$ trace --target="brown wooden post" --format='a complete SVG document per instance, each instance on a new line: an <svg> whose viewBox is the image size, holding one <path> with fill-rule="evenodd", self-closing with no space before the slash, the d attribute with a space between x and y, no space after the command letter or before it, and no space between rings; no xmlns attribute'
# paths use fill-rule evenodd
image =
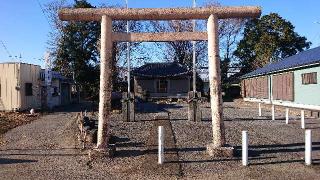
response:
<svg viewBox="0 0 320 180"><path fill-rule="evenodd" d="M99 118L98 127L97 150L106 150L108 145L109 131L110 124L109 123L111 107L112 80L112 39L112 19L103 14L101 21L101 33L100 66L100 82L99 105Z"/></svg>
<svg viewBox="0 0 320 180"><path fill-rule="evenodd" d="M207 146L208 153L212 156L233 156L233 148L224 148L225 142L225 137L223 117L222 108L223 104L222 99L221 87L221 83L219 51L218 21L218 17L215 15L210 15L207 26L208 36L208 46L209 68L210 94L211 113L212 117L212 122L213 142Z"/></svg>

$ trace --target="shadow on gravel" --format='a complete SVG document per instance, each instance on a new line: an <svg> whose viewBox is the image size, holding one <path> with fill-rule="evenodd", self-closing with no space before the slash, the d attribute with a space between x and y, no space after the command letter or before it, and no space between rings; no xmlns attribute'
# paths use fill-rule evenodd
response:
<svg viewBox="0 0 320 180"><path fill-rule="evenodd" d="M277 164L292 163L300 163L304 164L304 159L297 159L295 160L289 160L277 161L269 162L253 163L248 164L250 165L268 165ZM313 160L312 166L313 165L320 165L320 159L317 159Z"/></svg>
<svg viewBox="0 0 320 180"><path fill-rule="evenodd" d="M111 136L110 140L108 141L112 144L116 144L116 147L144 147L144 143L140 142L132 142L129 138L125 137Z"/></svg>
<svg viewBox="0 0 320 180"><path fill-rule="evenodd" d="M157 154L158 152L158 150L155 145L154 147L156 148L145 150L117 150L115 156L116 157L134 157L149 154ZM204 151L207 149L204 147L197 147L195 148L165 148L164 151L167 154L178 152L199 152ZM136 147L138 146L133 146ZM118 148L118 145L117 146Z"/></svg>
<svg viewBox="0 0 320 180"><path fill-rule="evenodd" d="M60 154L62 153L57 154L51 153L53 154L47 153L42 153L44 154L38 153L10 153L6 154L0 154L0 155L5 156L66 156L64 157L71 156L86 156L86 154Z"/></svg>
<svg viewBox="0 0 320 180"><path fill-rule="evenodd" d="M7 151L51 151L66 150L81 150L81 148L62 148L46 149L42 148L36 149L38 148L30 149L19 149L15 148L13 149L0 149L0 153L2 151L6 152Z"/></svg>
<svg viewBox="0 0 320 180"><path fill-rule="evenodd" d="M182 152L197 152L206 151L206 147L196 147L192 148L179 148L175 149L175 151Z"/></svg>
<svg viewBox="0 0 320 180"><path fill-rule="evenodd" d="M173 118L175 119L170 119L170 121L188 121L188 119L186 118L177 119L179 118Z"/></svg>
<svg viewBox="0 0 320 180"><path fill-rule="evenodd" d="M249 118L224 118L224 121L271 121L271 116L270 118L268 117L257 117L253 118L251 117ZM202 118L202 120L200 121L206 122L210 122L212 121L211 118ZM275 121L280 120L278 121L282 120L285 120L285 118L276 118Z"/></svg>
<svg viewBox="0 0 320 180"><path fill-rule="evenodd" d="M144 143L138 142L127 142L123 143L116 143L116 147L144 147Z"/></svg>
<svg viewBox="0 0 320 180"><path fill-rule="evenodd" d="M262 155L263 154L283 153L300 152L304 152L305 150L305 144L303 143L293 143L291 144L279 144L263 145L259 145L249 146L249 152L248 152L250 157L257 157ZM234 147L235 151L235 156L240 158L242 149L241 146L236 146ZM312 151L320 151L320 142L314 142L313 141L312 146L313 144Z"/></svg>
<svg viewBox="0 0 320 180"><path fill-rule="evenodd" d="M257 145L249 146L249 148L279 148L288 147L303 146L306 144L302 143L293 143L291 144L279 144L263 145ZM312 142L312 145L320 145L320 142ZM238 147L240 147L239 145Z"/></svg>
<svg viewBox="0 0 320 180"><path fill-rule="evenodd" d="M144 155L146 154L144 150L117 150L115 154L116 159L117 157L121 158L126 157L135 157L139 156Z"/></svg>
<svg viewBox="0 0 320 180"><path fill-rule="evenodd" d="M14 159L0 158L0 165L9 164L13 164L24 163L28 163L39 162L36 160L32 160L18 159Z"/></svg>
<svg viewBox="0 0 320 180"><path fill-rule="evenodd" d="M320 127L313 127L311 128L306 128L309 129L320 129Z"/></svg>
<svg viewBox="0 0 320 180"><path fill-rule="evenodd" d="M92 102L88 101L84 101L84 102L73 104L66 105L64 106L60 106L53 109L52 112L63 112L67 113L74 112L82 112L80 111L84 112L86 109L88 113L89 112L90 112L97 109L96 105Z"/></svg>
<svg viewBox="0 0 320 180"><path fill-rule="evenodd" d="M314 159L312 163L313 165L320 166L320 159Z"/></svg>
<svg viewBox="0 0 320 180"><path fill-rule="evenodd" d="M241 161L241 158L232 158L228 159L215 159L199 160L185 160L173 161L169 161L165 163L203 163L218 162L222 162L237 161ZM255 160L270 159L277 158L275 157L269 157L253 158L252 157L247 159L251 160Z"/></svg>
<svg viewBox="0 0 320 180"><path fill-rule="evenodd" d="M271 117L253 117L255 118L249 117L251 118L225 118L224 121L260 121L264 120L267 121L271 121ZM285 120L285 118L279 117L280 118L275 118L275 121L279 120L280 121Z"/></svg>
<svg viewBox="0 0 320 180"><path fill-rule="evenodd" d="M168 109L178 109L183 108L183 106L176 104L159 104L152 102L146 102L144 103L137 103L135 104L136 108L136 113L152 113L165 112L169 112Z"/></svg>
<svg viewBox="0 0 320 180"><path fill-rule="evenodd" d="M162 121L162 119L156 119L156 120L151 118L149 119L140 119L135 121L138 122L145 122L143 121L147 122ZM170 119L170 121L188 121L188 119L184 118L179 119L177 118L172 118L174 119Z"/></svg>
<svg viewBox="0 0 320 180"><path fill-rule="evenodd" d="M292 163L302 163L305 161L303 160L300 159L296 160L290 160L280 161L268 162L254 163L250 163L250 166L259 165L268 165L277 164Z"/></svg>

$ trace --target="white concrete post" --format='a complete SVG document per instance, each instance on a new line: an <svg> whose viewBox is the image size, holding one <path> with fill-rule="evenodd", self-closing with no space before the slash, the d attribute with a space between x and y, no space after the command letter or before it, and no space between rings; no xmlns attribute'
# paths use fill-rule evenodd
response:
<svg viewBox="0 0 320 180"><path fill-rule="evenodd" d="M272 120L275 120L275 107L272 103L272 111L271 109L272 113Z"/></svg>
<svg viewBox="0 0 320 180"><path fill-rule="evenodd" d="M312 137L311 130L306 130L305 133L305 161L306 165L311 165L312 163Z"/></svg>
<svg viewBox="0 0 320 180"><path fill-rule="evenodd" d="M247 131L242 131L242 164L243 166L247 166L248 164L248 135Z"/></svg>
<svg viewBox="0 0 320 180"><path fill-rule="evenodd" d="M304 110L301 110L301 128L304 129L305 129L305 123Z"/></svg>
<svg viewBox="0 0 320 180"><path fill-rule="evenodd" d="M98 130L97 145L97 149L103 150L107 149L108 142L109 126L109 122L111 107L111 102L112 80L112 71L111 73L112 65L112 21L108 16L103 15L101 21L101 33L100 66L100 80L99 103L99 113Z"/></svg>
<svg viewBox="0 0 320 180"><path fill-rule="evenodd" d="M163 126L159 126L158 129L158 164L163 164L164 160L164 135L165 137L164 132L164 128Z"/></svg>
<svg viewBox="0 0 320 180"><path fill-rule="evenodd" d="M259 103L259 117L261 117L262 116L261 103Z"/></svg>
<svg viewBox="0 0 320 180"><path fill-rule="evenodd" d="M210 15L207 23L208 39L208 55L209 63L208 61L209 69L210 93L210 100L212 120L213 140L213 147L221 147L225 144L225 140L224 123L222 117L222 106L221 81L221 76L219 52L219 46L218 25L219 27L218 21L218 17L215 15Z"/></svg>
<svg viewBox="0 0 320 180"><path fill-rule="evenodd" d="M286 108L286 124L289 124L289 108Z"/></svg>

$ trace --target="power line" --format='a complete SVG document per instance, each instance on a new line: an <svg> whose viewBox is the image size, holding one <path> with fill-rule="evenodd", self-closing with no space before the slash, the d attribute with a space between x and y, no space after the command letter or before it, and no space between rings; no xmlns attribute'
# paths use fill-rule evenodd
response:
<svg viewBox="0 0 320 180"><path fill-rule="evenodd" d="M52 26L46 14L46 12L41 4L39 0L36 0L42 12L42 13L50 27L51 29L52 27Z"/></svg>
<svg viewBox="0 0 320 180"><path fill-rule="evenodd" d="M7 54L8 54L9 58L12 58L12 55L11 54L2 40L0 40L3 47Z"/></svg>
<svg viewBox="0 0 320 180"><path fill-rule="evenodd" d="M131 69L130 64L131 66L130 59L130 42L128 42L126 43L127 47L127 72L128 70L127 74L128 72L127 76L127 80L128 82L127 81L128 87L127 87L128 89L128 97L130 97L131 87L130 79L131 81L130 72L130 67ZM126 32L129 33L130 31L129 22L127 19L126 26ZM128 9L128 0L125 0L126 5L126 9Z"/></svg>

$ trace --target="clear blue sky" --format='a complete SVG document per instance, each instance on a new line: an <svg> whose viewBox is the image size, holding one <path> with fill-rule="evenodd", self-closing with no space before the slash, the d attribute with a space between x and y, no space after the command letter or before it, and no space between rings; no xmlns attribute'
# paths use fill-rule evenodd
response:
<svg viewBox="0 0 320 180"><path fill-rule="evenodd" d="M24 62L43 65L43 61L37 60L43 57L47 47L48 35L50 31L50 27L40 8L37 0L2 0L0 8L1 25L0 28L0 40L4 42L8 50L13 56L17 56L19 60L20 53L22 56L22 61ZM292 24L296 27L295 31L304 36L313 43L312 47L320 46L320 15L319 13L320 1L316 0L305 0L301 1L295 0L220 0L219 2L223 5L234 5L238 6L245 5L254 5L261 6L264 14L268 14L271 12L279 13L282 17L292 22ZM186 7L192 5L192 0L129 0L129 7L133 8L178 7ZM87 0L92 4L97 6L101 4L113 4L124 5L125 0ZM0 41L0 61L1 62L13 61L8 56ZM43 6L52 0L38 0L41 4ZM202 4L211 0L197 0L197 4ZM73 0L68 0L69 4L73 2Z"/></svg>

